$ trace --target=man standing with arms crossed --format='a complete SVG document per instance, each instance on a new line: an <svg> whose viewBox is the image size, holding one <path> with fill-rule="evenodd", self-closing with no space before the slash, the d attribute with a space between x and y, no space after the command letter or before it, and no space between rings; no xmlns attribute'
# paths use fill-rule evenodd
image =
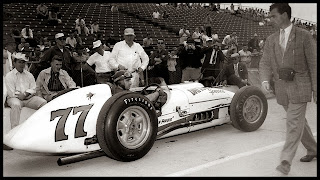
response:
<svg viewBox="0 0 320 180"><path fill-rule="evenodd" d="M132 83L130 88L138 87L139 85L139 74L144 71L147 67L149 62L149 58L148 56L142 47L139 43L134 42L135 35L134 33L134 29L130 28L126 28L124 31L124 40L116 43L112 51L110 59L110 65L113 69L128 70L131 74L132 72L132 77L131 81Z"/></svg>
<svg viewBox="0 0 320 180"><path fill-rule="evenodd" d="M300 140L307 150L307 155L300 159L301 162L310 162L313 158L317 157L317 145L314 137L305 117L306 112L307 102L311 101L313 95L314 102L317 103L317 79L316 44L309 32L300 28L296 27L290 22L291 16L291 7L286 3L275 3L270 6L270 12L271 22L280 29L267 38L263 55L260 62L259 70L260 78L262 82L262 88L268 91L270 90L270 81L273 73L275 84L275 93L278 104L282 105L287 113L286 126L287 127L285 144L281 153L280 159L281 163L276 169L284 174L288 174Z"/></svg>

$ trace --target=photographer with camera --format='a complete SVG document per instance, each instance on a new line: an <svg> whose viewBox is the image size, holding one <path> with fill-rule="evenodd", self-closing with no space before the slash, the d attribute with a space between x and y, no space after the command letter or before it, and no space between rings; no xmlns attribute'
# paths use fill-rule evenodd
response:
<svg viewBox="0 0 320 180"><path fill-rule="evenodd" d="M317 144L311 130L305 117L307 105L307 102L310 102L313 94L313 99L316 104L317 100L317 72L316 43L309 32L295 26L290 22L291 14L291 7L286 3L275 3L270 6L270 11L271 23L275 25L279 30L268 37L266 40L262 57L259 66L260 79L262 82L262 88L270 92L270 81L273 74L275 85L275 93L278 104L282 105L287 113L286 124L286 140L280 158L280 165L275 169L284 174L288 174L290 170L292 162L298 148L300 140L307 150L307 155L300 159L301 162L308 162L317 157Z"/></svg>
<svg viewBox="0 0 320 180"><path fill-rule="evenodd" d="M179 56L181 64L182 74L182 78L181 80L182 82L187 81L192 81L197 80L200 78L201 72L201 67L202 65L201 60L203 57L204 56L200 47L199 46L195 46L194 41L193 39L189 38L188 41L184 42L184 47L180 53Z"/></svg>

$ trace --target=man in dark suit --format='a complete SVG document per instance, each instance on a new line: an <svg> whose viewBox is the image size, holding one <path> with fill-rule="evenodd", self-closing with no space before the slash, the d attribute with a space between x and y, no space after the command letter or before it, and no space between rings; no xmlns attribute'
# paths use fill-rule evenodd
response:
<svg viewBox="0 0 320 180"><path fill-rule="evenodd" d="M221 45L220 43L216 42L213 44L213 42L212 38L207 39L207 43L208 47L205 47L202 52L204 55L205 53L205 58L201 68L201 73L203 73L203 75L202 79L205 79L213 76L215 82L218 83L220 82L222 78L218 78L223 76L222 75L221 71L223 70L223 65L225 58L224 54L223 53L219 48ZM218 75L220 74L221 76Z"/></svg>
<svg viewBox="0 0 320 180"><path fill-rule="evenodd" d="M240 56L239 53L235 53L231 55L231 63L224 68L224 75L223 80L224 78L224 83L222 84L236 85L240 88L247 85L248 83L248 71L246 66L244 63L240 62L239 61Z"/></svg>
<svg viewBox="0 0 320 180"><path fill-rule="evenodd" d="M284 174L288 174L290 170L292 162L299 144L301 142L307 150L307 155L300 159L301 162L310 162L313 158L317 157L317 145L314 137L305 117L307 104L312 98L312 91L315 104L317 100L317 78L316 44L309 32L303 29L296 27L290 22L291 14L291 7L286 3L275 3L270 6L270 15L272 24L280 29L267 38L264 48L264 52L259 65L259 72L262 83L262 88L268 91L270 90L270 81L273 74L275 86L275 93L278 104L282 105L287 113L286 128L286 140L280 158L281 163L276 169ZM283 76L290 73L290 76Z"/></svg>

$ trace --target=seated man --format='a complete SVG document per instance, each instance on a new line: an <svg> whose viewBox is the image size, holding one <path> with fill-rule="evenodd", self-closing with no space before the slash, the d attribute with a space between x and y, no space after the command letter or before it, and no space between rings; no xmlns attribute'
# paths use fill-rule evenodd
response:
<svg viewBox="0 0 320 180"><path fill-rule="evenodd" d="M239 54L237 53L235 53L231 55L231 63L225 67L224 71L224 75L223 80L224 78L224 83L222 84L236 85L240 88L247 85L248 83L248 73L247 68L245 64L241 62L239 64Z"/></svg>
<svg viewBox="0 0 320 180"><path fill-rule="evenodd" d="M50 67L41 71L37 79L36 83L36 87L37 93L48 101L48 102L57 97L67 92L76 88L76 84L66 71L62 69L62 58L61 56L55 55L51 60Z"/></svg>
<svg viewBox="0 0 320 180"><path fill-rule="evenodd" d="M22 107L26 107L34 109L38 109L47 103L47 101L41 97L36 96L36 83L34 78L32 74L24 69L27 61L29 60L24 53L17 53L12 55L14 59L13 64L15 68L11 71L6 74L5 79L7 91L7 103L11 108L10 114L11 128L13 128L19 124L20 119L20 115Z"/></svg>
<svg viewBox="0 0 320 180"><path fill-rule="evenodd" d="M121 71L118 71L114 74L113 79L114 84L108 83L107 83L111 88L112 95L127 90L129 90L131 85L131 80L132 76L130 72L123 70L119 70ZM156 109L157 107L160 108L165 102L167 97L166 93L161 89L163 88L157 88L155 92L147 95L144 95L155 105ZM158 84L165 86L166 85L163 79L164 78L159 78Z"/></svg>

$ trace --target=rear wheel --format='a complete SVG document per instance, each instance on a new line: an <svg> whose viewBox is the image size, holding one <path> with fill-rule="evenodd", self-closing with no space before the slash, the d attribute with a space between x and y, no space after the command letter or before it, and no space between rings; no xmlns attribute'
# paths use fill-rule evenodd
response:
<svg viewBox="0 0 320 180"><path fill-rule="evenodd" d="M261 126L265 120L267 114L268 108L267 100L265 96L262 91L258 88L254 86L246 86L239 89L234 96L231 102L230 111L230 116L233 126L238 129L244 131L248 132L257 130Z"/></svg>
<svg viewBox="0 0 320 180"><path fill-rule="evenodd" d="M133 161L141 158L146 154L147 154L152 147L154 143L158 129L158 125L157 118L154 107L150 101L144 96L138 93L122 92L111 97L102 107L98 117L96 130L99 144L103 151L111 158L121 161Z"/></svg>

